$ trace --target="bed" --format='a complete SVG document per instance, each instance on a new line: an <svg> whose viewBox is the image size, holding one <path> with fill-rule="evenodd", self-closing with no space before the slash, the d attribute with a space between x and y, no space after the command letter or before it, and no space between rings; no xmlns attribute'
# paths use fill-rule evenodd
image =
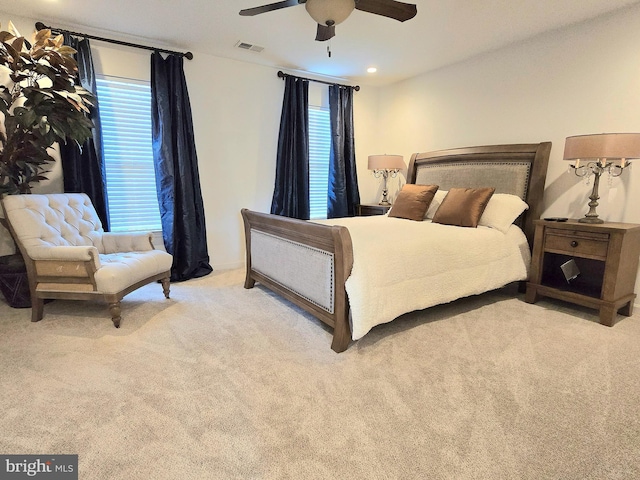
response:
<svg viewBox="0 0 640 480"><path fill-rule="evenodd" d="M341 352L376 325L390 321L404 313L499 288L509 283L527 280L534 229L533 220L540 218L543 207L543 193L551 142L471 147L412 154L407 173L407 184L438 185L439 190L424 221L417 222L387 216L359 217L321 221L304 221L242 209L246 246L246 274L244 287L250 289L257 282L307 311L333 329L332 350ZM442 225L432 221L433 213L448 190L459 188L477 188L495 187L494 197L518 196L529 206L513 223L499 230L482 224L475 228ZM475 250L479 244L494 245L493 250Z"/></svg>

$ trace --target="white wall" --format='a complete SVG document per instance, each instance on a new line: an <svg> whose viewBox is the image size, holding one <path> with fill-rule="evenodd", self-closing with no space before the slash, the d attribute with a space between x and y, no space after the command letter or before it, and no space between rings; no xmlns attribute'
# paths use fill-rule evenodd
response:
<svg viewBox="0 0 640 480"><path fill-rule="evenodd" d="M240 209L245 208L269 213L274 185L278 134L284 88L284 81L278 77L276 69L195 53L194 60L185 64L194 122L201 181L205 206L209 251L213 267L219 269L244 266L244 235ZM357 126L356 138L362 137L365 146L373 131L376 117L369 112L377 97L365 101L367 94L356 93L356 118L364 118ZM310 100L320 105L326 103L325 86L310 83Z"/></svg>
<svg viewBox="0 0 640 480"><path fill-rule="evenodd" d="M217 57L194 51L194 60L184 62L192 109L202 191L205 209L209 252L212 266L216 269L241 267L244 263L244 237L240 209L245 208L269 212L275 177L275 160L284 82L277 75L277 69ZM95 67L98 73L120 77L146 80L150 78L150 52L96 41L91 41ZM374 88L367 93L364 89L356 95L356 120L356 137L359 141L356 146L373 144L377 112L377 93ZM3 26L11 19L23 35L29 37L34 30L35 19L8 17L0 12ZM320 103L326 102L319 84L311 83L310 97ZM53 187L48 187L48 191L62 191L61 172L59 163L53 176ZM12 252L2 252L3 240L11 248L12 242L0 232L0 255ZM366 185L367 179L366 162L363 170L358 172ZM359 154L366 156L369 152L360 147Z"/></svg>
<svg viewBox="0 0 640 480"><path fill-rule="evenodd" d="M385 153L402 154L407 163L412 153L443 148L500 143L553 141L545 197L546 215L583 216L591 189L566 172L567 164L561 160L565 136L597 132L640 131L640 29L640 6L621 13L557 32L384 88L364 87L355 94L355 126L359 184L362 203L378 202L381 185L367 169L367 155ZM245 260L240 208L269 212L275 172L275 160L283 87L275 69L216 57L195 51L193 60L184 62L191 101L205 210L211 264L217 269L241 266ZM602 181L599 215L608 220L640 223L640 164L609 185ZM93 42L95 67L105 74L134 78L149 79L149 52ZM33 30L34 20L8 17L0 12L3 26L11 18L24 35ZM53 188L61 188L59 173L53 173ZM398 188L398 180L389 182L392 193Z"/></svg>
<svg viewBox="0 0 640 480"><path fill-rule="evenodd" d="M240 210L244 207L265 211L269 210L275 173L275 156L283 87L283 81L276 76L277 70L194 52L194 60L185 60L185 69L192 108L202 190L205 207L208 243L212 266L217 269L242 266L244 259L243 237ZM150 79L150 52L96 41L91 41L96 71L103 74L143 80ZM36 20L12 17L0 13L3 26L11 19L22 34L30 38ZM48 191L62 191L60 164L52 176L55 186ZM5 234L0 233L0 254L7 254L11 251L1 252L2 244L7 244L6 250L12 247Z"/></svg>
<svg viewBox="0 0 640 480"><path fill-rule="evenodd" d="M202 189L205 206L209 251L213 268L229 268L241 266L244 261L244 239L240 210L246 208L268 212L271 204L275 174L275 161L283 87L283 81L276 76L277 70L235 61L195 53L196 57L186 66L186 70L193 115Z"/></svg>
<svg viewBox="0 0 640 480"><path fill-rule="evenodd" d="M240 211L243 207L267 213L270 209L275 177L275 160L284 85L283 80L277 77L277 69L217 57L194 51L194 59L184 63L192 109L200 175L206 218L209 253L214 269L238 268L244 265L244 234ZM94 62L98 71L105 74L145 80L149 78L149 52L93 42ZM363 89L355 95L356 138L366 146L374 140L377 115L377 91ZM326 104L325 85L310 83L310 99L319 105ZM359 165L358 174L368 180L365 162L362 172ZM358 155L367 157L366 150L359 149Z"/></svg>
<svg viewBox="0 0 640 480"><path fill-rule="evenodd" d="M379 124L384 126L384 137L387 147L408 157L413 152L487 144L553 141L545 192L545 216L565 216L577 218L585 215L591 188L567 170L568 163L562 160L565 138L572 135L609 132L640 132L640 5L619 13L538 37L532 40L381 89ZM601 180L599 214L604 220L640 223L640 160L609 186L606 175ZM640 274L636 285L640 286Z"/></svg>

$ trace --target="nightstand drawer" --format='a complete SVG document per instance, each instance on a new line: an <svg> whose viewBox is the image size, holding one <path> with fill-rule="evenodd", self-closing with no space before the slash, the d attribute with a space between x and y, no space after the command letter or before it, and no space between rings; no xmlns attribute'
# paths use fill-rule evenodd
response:
<svg viewBox="0 0 640 480"><path fill-rule="evenodd" d="M548 228L545 238L544 250L550 252L559 253L573 256L605 260L607 256L609 238L608 234L585 232Z"/></svg>
<svg viewBox="0 0 640 480"><path fill-rule="evenodd" d="M369 216L382 215L386 214L391 207L391 205L366 204L365 204L358 204L357 207L357 216Z"/></svg>

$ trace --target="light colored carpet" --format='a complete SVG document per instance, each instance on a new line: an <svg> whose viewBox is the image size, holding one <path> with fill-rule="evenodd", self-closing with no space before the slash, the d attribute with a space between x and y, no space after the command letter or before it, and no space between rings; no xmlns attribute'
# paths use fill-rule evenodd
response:
<svg viewBox="0 0 640 480"><path fill-rule="evenodd" d="M16 310L0 303L0 454L79 454L81 479L486 479L640 479L640 316L624 318L613 328L597 325L595 312L548 300L529 306L513 287L414 313L377 328L340 355L330 350L330 330L262 287L243 290L243 271L233 270L172 286L172 300L164 300L160 285L150 285L124 298L122 328L114 329L103 304L57 301L46 305L42 322L30 323L30 309Z"/></svg>

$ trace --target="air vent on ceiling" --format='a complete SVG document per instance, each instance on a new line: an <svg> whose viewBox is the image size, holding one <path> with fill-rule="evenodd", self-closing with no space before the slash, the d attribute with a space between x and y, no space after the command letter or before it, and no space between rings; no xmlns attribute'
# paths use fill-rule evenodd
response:
<svg viewBox="0 0 640 480"><path fill-rule="evenodd" d="M263 51L265 47L262 47L248 43L240 41L236 43L236 47L241 49L253 51L258 53Z"/></svg>

